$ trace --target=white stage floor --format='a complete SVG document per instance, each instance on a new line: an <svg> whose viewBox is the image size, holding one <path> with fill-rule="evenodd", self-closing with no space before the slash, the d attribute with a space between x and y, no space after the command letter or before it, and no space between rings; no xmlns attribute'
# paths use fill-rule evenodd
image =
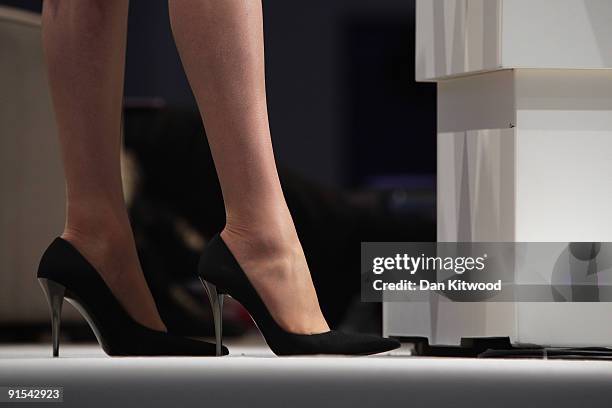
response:
<svg viewBox="0 0 612 408"><path fill-rule="evenodd" d="M0 386L62 386L64 390L64 407L188 407L314 407L456 407L607 407L612 406L612 362L523 360L492 360L380 356L360 358L336 357L312 357L276 358L263 346L229 345L233 355L220 358L107 358L96 345L86 346L63 345L58 359L50 359L50 346L0 346ZM0 403L1 408L11 403Z"/></svg>

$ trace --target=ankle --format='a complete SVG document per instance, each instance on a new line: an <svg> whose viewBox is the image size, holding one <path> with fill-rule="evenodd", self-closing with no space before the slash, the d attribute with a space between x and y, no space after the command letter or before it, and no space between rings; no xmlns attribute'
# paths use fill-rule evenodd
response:
<svg viewBox="0 0 612 408"><path fill-rule="evenodd" d="M81 213L77 216L71 212L67 218L67 222L61 237L72 244L100 271L104 271L108 265L110 258L116 261L123 260L130 261L135 255L135 246L133 234L126 214L125 219L100 211L96 212L92 211L89 217L83 217Z"/></svg>
<svg viewBox="0 0 612 408"><path fill-rule="evenodd" d="M244 249L264 257L275 256L273 257L294 256L301 251L301 245L294 227L292 223L282 224L269 223L258 225L251 225L227 223L224 229L220 234L226 244L230 244L239 245L241 249Z"/></svg>
<svg viewBox="0 0 612 408"><path fill-rule="evenodd" d="M68 239L94 241L101 241L110 243L114 243L118 246L123 243L129 242L133 239L131 225L125 208L114 208L111 206L78 206L69 204L66 219L66 223L62 237Z"/></svg>
<svg viewBox="0 0 612 408"><path fill-rule="evenodd" d="M90 250L95 248L95 253L102 254L114 252L115 254L119 250L127 248L130 243L133 242L128 232L120 231L116 229L108 228L101 228L97 229L89 228L84 228L72 226L66 226L61 236L61 238L75 245L77 249Z"/></svg>

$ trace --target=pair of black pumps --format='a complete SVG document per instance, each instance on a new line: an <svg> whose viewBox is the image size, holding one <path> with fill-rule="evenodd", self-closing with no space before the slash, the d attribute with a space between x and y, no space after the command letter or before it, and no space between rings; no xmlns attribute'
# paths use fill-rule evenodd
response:
<svg viewBox="0 0 612 408"><path fill-rule="evenodd" d="M38 278L50 305L52 324L53 357L59 356L59 339L61 312L64 298L74 305L89 323L104 351L111 356L199 356L228 355L228 349L222 345L222 308L225 293L230 295L245 307L259 328L272 351L278 355L367 355L385 352L399 347L399 343L393 340L370 335L350 334L332 330L321 334L306 335L287 332L277 324L242 269L221 237L217 235L208 244L201 258L198 268L199 275L212 305L216 338L216 344L209 343L147 328L133 320L122 307L95 269L70 243L60 238L55 239L43 255L38 272Z"/></svg>

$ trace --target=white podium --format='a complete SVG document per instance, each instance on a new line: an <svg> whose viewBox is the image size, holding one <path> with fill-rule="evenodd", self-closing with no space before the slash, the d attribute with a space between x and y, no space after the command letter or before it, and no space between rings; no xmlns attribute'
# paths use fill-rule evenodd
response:
<svg viewBox="0 0 612 408"><path fill-rule="evenodd" d="M416 76L418 81L433 81L438 83L438 241L595 242L612 242L612 0L417 0ZM384 303L384 334L390 336L428 337L432 344L458 344L462 337L486 337L509 336L513 342L557 346L612 346L612 305L604 303L445 303L433 295L428 303Z"/></svg>

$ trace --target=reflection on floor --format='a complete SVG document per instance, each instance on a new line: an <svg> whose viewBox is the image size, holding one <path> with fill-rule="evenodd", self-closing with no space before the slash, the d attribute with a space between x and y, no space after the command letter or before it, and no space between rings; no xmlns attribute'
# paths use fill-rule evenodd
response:
<svg viewBox="0 0 612 408"><path fill-rule="evenodd" d="M517 407L609 407L612 399L612 363L591 361L497 360L402 357L385 355L362 358L332 357L305 357L277 358L257 339L227 343L232 355L221 358L107 358L97 345L76 346L63 344L60 359L50 359L50 345L30 345L0 346L0 386L56 385L64 388L64 407L142 406L147 407L189 406L232 407L236 406L295 407L330 406L338 407L385 406L469 407L492 406Z"/></svg>

